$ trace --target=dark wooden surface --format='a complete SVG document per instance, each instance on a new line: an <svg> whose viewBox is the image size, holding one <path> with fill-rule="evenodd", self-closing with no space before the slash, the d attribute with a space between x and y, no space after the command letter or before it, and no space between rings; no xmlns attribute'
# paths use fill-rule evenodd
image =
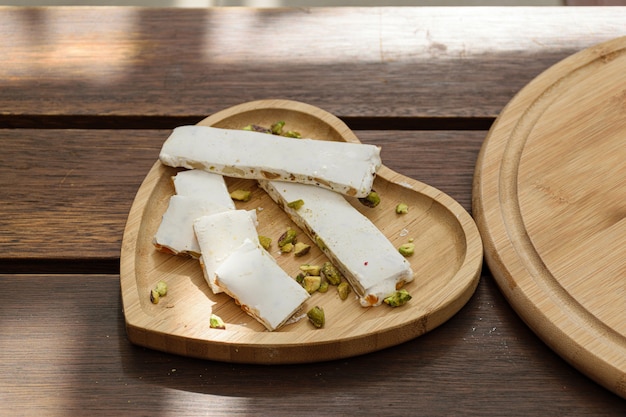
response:
<svg viewBox="0 0 626 417"><path fill-rule="evenodd" d="M288 366L251 366L195 360L136 347L127 342L119 290L119 253L126 216L138 188L172 126L195 122L225 107L254 99L289 98L319 106L343 118L364 142L382 145L385 165L443 190L470 210L473 169L480 146L494 118L519 89L553 63L584 48L626 34L626 8L347 8L256 10L250 9L0 8L0 246L0 282L4 294L0 307L0 414L5 415L429 415L569 415L620 416L626 414L626 401L578 372L549 349L516 315L499 291L486 265L475 296L453 319L422 337L384 351L333 362Z"/></svg>

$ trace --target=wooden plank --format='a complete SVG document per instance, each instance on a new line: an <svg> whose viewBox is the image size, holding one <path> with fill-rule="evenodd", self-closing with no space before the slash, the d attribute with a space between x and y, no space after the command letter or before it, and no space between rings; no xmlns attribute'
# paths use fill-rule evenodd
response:
<svg viewBox="0 0 626 417"><path fill-rule="evenodd" d="M33 126L33 121L55 123L44 116L121 117L204 116L244 101L271 98L285 98L311 103L341 117L494 117L520 88L550 65L587 46L626 34L626 9L602 8L585 9L571 8L320 8L272 9L224 8L202 10L123 8L24 8L0 7L0 53L4 60L0 70L0 121L6 126Z"/></svg>
<svg viewBox="0 0 626 417"><path fill-rule="evenodd" d="M252 414L282 416L305 415L380 415L383 408L386 415L401 416L410 410L413 415L576 415L622 416L624 401L578 373L537 339L509 307L489 277L483 277L476 294L458 315L436 330L410 342L378 352L344 360L306 365L280 366L250 366L192 359L136 347L126 340L117 275L0 275L0 283L7 296L0 305L3 327L0 337L0 391L3 415L18 415L159 415L183 412L187 416L248 415Z"/></svg>
<svg viewBox="0 0 626 417"><path fill-rule="evenodd" d="M138 131L134 132L85 130L81 131L46 130L11 130L1 132L6 149L0 157L0 177L3 183L0 189L2 215L0 220L1 238L5 258L76 258L90 256L101 258L112 257L118 251L124 223L135 193L147 171L158 156L158 151L164 132L156 131Z"/></svg>
<svg viewBox="0 0 626 417"><path fill-rule="evenodd" d="M0 131L5 148L0 157L0 202L0 244L3 249L1 259L7 269L12 264L24 266L23 259L77 259L84 258L103 261L108 265L117 268L123 231L128 213L139 186L158 157L159 149L170 131L156 130L40 130L19 129ZM364 131L356 133L362 141L382 146L383 163L403 174L430 184L449 194L469 210L474 162L486 132L480 131L465 132L459 131ZM54 269L69 268L70 264L46 264ZM37 263L26 265L35 269Z"/></svg>

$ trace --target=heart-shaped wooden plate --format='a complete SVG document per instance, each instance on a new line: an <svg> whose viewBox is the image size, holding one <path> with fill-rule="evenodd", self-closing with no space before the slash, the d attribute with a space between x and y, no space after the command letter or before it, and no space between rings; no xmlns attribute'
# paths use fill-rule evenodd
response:
<svg viewBox="0 0 626 417"><path fill-rule="evenodd" d="M371 352L404 342L429 331L449 319L468 301L477 286L482 264L482 243L473 219L456 201L434 188L382 166L373 186L383 199L379 206L369 209L354 199L354 206L372 220L396 247L413 237L416 247L415 255L409 258L416 278L405 287L413 297L405 306L394 308L384 305L364 309L354 296L342 302L333 287L326 293L315 293L306 304L306 309L318 304L325 309L326 327L316 330L306 318L273 332L266 331L262 325L247 315L225 294L214 295L206 283L197 260L169 255L155 250L152 241L170 197L174 192L170 179L177 171L156 161L141 186L130 211L124 235L121 256L121 289L128 336L132 343L154 349L188 356L229 362L273 364L325 361ZM316 107L298 102L282 100L262 100L234 106L206 118L199 124L225 128L240 129L249 124L267 126L280 120L287 122L284 128L298 131L305 137L323 140L359 142L353 132L338 118ZM226 178L229 190L244 189L252 191L252 198L246 203L237 202L237 208L257 211L259 233L276 239L289 227L297 228L300 240L312 243L306 236L253 180ZM308 255L300 258L280 253L275 245L270 251L284 270L295 277L302 263L320 264L327 259L315 245ZM149 292L160 279L168 283L168 293L157 305L150 303ZM209 316L213 312L226 322L226 330L209 328ZM397 215L394 208L400 201L409 205L409 214Z"/></svg>

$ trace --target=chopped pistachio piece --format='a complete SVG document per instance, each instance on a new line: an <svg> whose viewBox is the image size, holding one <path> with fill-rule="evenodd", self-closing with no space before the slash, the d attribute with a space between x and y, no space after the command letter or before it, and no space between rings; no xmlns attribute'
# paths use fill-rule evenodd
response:
<svg viewBox="0 0 626 417"><path fill-rule="evenodd" d="M296 241L297 234L295 230L291 228L289 228L279 237L278 241L278 245L282 248L285 245L289 243L295 243Z"/></svg>
<svg viewBox="0 0 626 417"><path fill-rule="evenodd" d="M285 121L279 121L271 125L270 130L272 134L278 135L282 135L283 128L285 124Z"/></svg>
<svg viewBox="0 0 626 417"><path fill-rule="evenodd" d="M404 214L408 213L408 209L409 209L408 205L404 203L400 203L396 206L395 211L398 214Z"/></svg>
<svg viewBox="0 0 626 417"><path fill-rule="evenodd" d="M387 297L383 300L386 304L392 307L397 307L401 306L405 304L412 298L406 289L402 289L397 291L393 294Z"/></svg>
<svg viewBox="0 0 626 417"><path fill-rule="evenodd" d="M245 126L242 130L254 131L264 133L271 133L270 129L268 129L259 125L254 124L250 124L250 125Z"/></svg>
<svg viewBox="0 0 626 417"><path fill-rule="evenodd" d="M327 251L327 247L325 243L322 239L322 238L316 235L315 238L315 242L318 247L323 251Z"/></svg>
<svg viewBox="0 0 626 417"><path fill-rule="evenodd" d="M251 196L251 192L247 190L244 190L238 189L230 193L230 197L234 200L239 201L245 201L243 202L249 201Z"/></svg>
<svg viewBox="0 0 626 417"><path fill-rule="evenodd" d="M150 301L154 304L158 304L160 297L160 296L157 290L156 289L152 289L150 293Z"/></svg>
<svg viewBox="0 0 626 417"><path fill-rule="evenodd" d="M288 207L293 209L298 210L304 205L304 201L301 199L299 199L288 203L287 205Z"/></svg>
<svg viewBox="0 0 626 417"><path fill-rule="evenodd" d="M320 276L314 276L308 275L310 276L305 276L303 279L302 285L305 290L310 294L314 293L315 292L320 288L322 280Z"/></svg>
<svg viewBox="0 0 626 417"><path fill-rule="evenodd" d="M294 248L294 244L292 243L287 243L281 246L280 247L281 252L285 253L289 253L292 252Z"/></svg>
<svg viewBox="0 0 626 417"><path fill-rule="evenodd" d="M407 243L405 243L401 245L400 245L398 249L401 254L406 257L410 256L414 254L415 246L415 244L411 242Z"/></svg>
<svg viewBox="0 0 626 417"><path fill-rule="evenodd" d="M259 242L264 249L267 250L270 248L272 239L269 237L262 235L258 235Z"/></svg>
<svg viewBox="0 0 626 417"><path fill-rule="evenodd" d="M305 276L307 276L307 274L302 272L300 274L299 272L295 279L298 283L302 284Z"/></svg>
<svg viewBox="0 0 626 417"><path fill-rule="evenodd" d="M291 130L284 133L283 132L283 136L291 138L295 138L299 139L303 137L302 136L299 132Z"/></svg>
<svg viewBox="0 0 626 417"><path fill-rule="evenodd" d="M294 256L299 257L303 256L309 253L311 246L307 244L301 242L297 242L294 247Z"/></svg>
<svg viewBox="0 0 626 417"><path fill-rule="evenodd" d="M321 307L317 306L315 306L307 312L307 316L309 320L316 328L320 328L324 326L325 322L325 316L324 311Z"/></svg>
<svg viewBox="0 0 626 417"><path fill-rule="evenodd" d="M357 199L364 205L368 207L373 208L377 206L380 202L380 197L378 193L374 190L370 190L372 191L365 197L364 197Z"/></svg>
<svg viewBox="0 0 626 417"><path fill-rule="evenodd" d="M328 291L329 285L328 281L323 279L317 291L321 293L325 293Z"/></svg>
<svg viewBox="0 0 626 417"><path fill-rule="evenodd" d="M221 329L226 329L225 324L223 320L218 316L214 314L211 314L210 319L210 328Z"/></svg>
<svg viewBox="0 0 626 417"><path fill-rule="evenodd" d="M319 265L302 264L299 268L304 274L309 275L320 275L321 268Z"/></svg>
<svg viewBox="0 0 626 417"><path fill-rule="evenodd" d="M163 281L159 281L156 286L155 289L161 298L167 294L167 284Z"/></svg>
<svg viewBox="0 0 626 417"><path fill-rule="evenodd" d="M341 300L346 300L351 290L349 285L347 281L342 281L337 287L337 291Z"/></svg>
<svg viewBox="0 0 626 417"><path fill-rule="evenodd" d="M341 273L331 262L327 261L323 265L321 269L321 275L327 280L328 280L331 285L338 285L342 280L343 276Z"/></svg>

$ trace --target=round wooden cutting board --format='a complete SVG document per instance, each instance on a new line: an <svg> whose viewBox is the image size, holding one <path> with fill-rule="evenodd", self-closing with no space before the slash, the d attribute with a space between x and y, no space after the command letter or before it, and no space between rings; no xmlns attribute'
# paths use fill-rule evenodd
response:
<svg viewBox="0 0 626 417"><path fill-rule="evenodd" d="M497 118L481 150L475 173L473 195L473 212L484 242L487 263L505 296L527 324L553 349L582 372L622 397L626 397L626 37L588 48L564 60L544 72L518 93Z"/></svg>

